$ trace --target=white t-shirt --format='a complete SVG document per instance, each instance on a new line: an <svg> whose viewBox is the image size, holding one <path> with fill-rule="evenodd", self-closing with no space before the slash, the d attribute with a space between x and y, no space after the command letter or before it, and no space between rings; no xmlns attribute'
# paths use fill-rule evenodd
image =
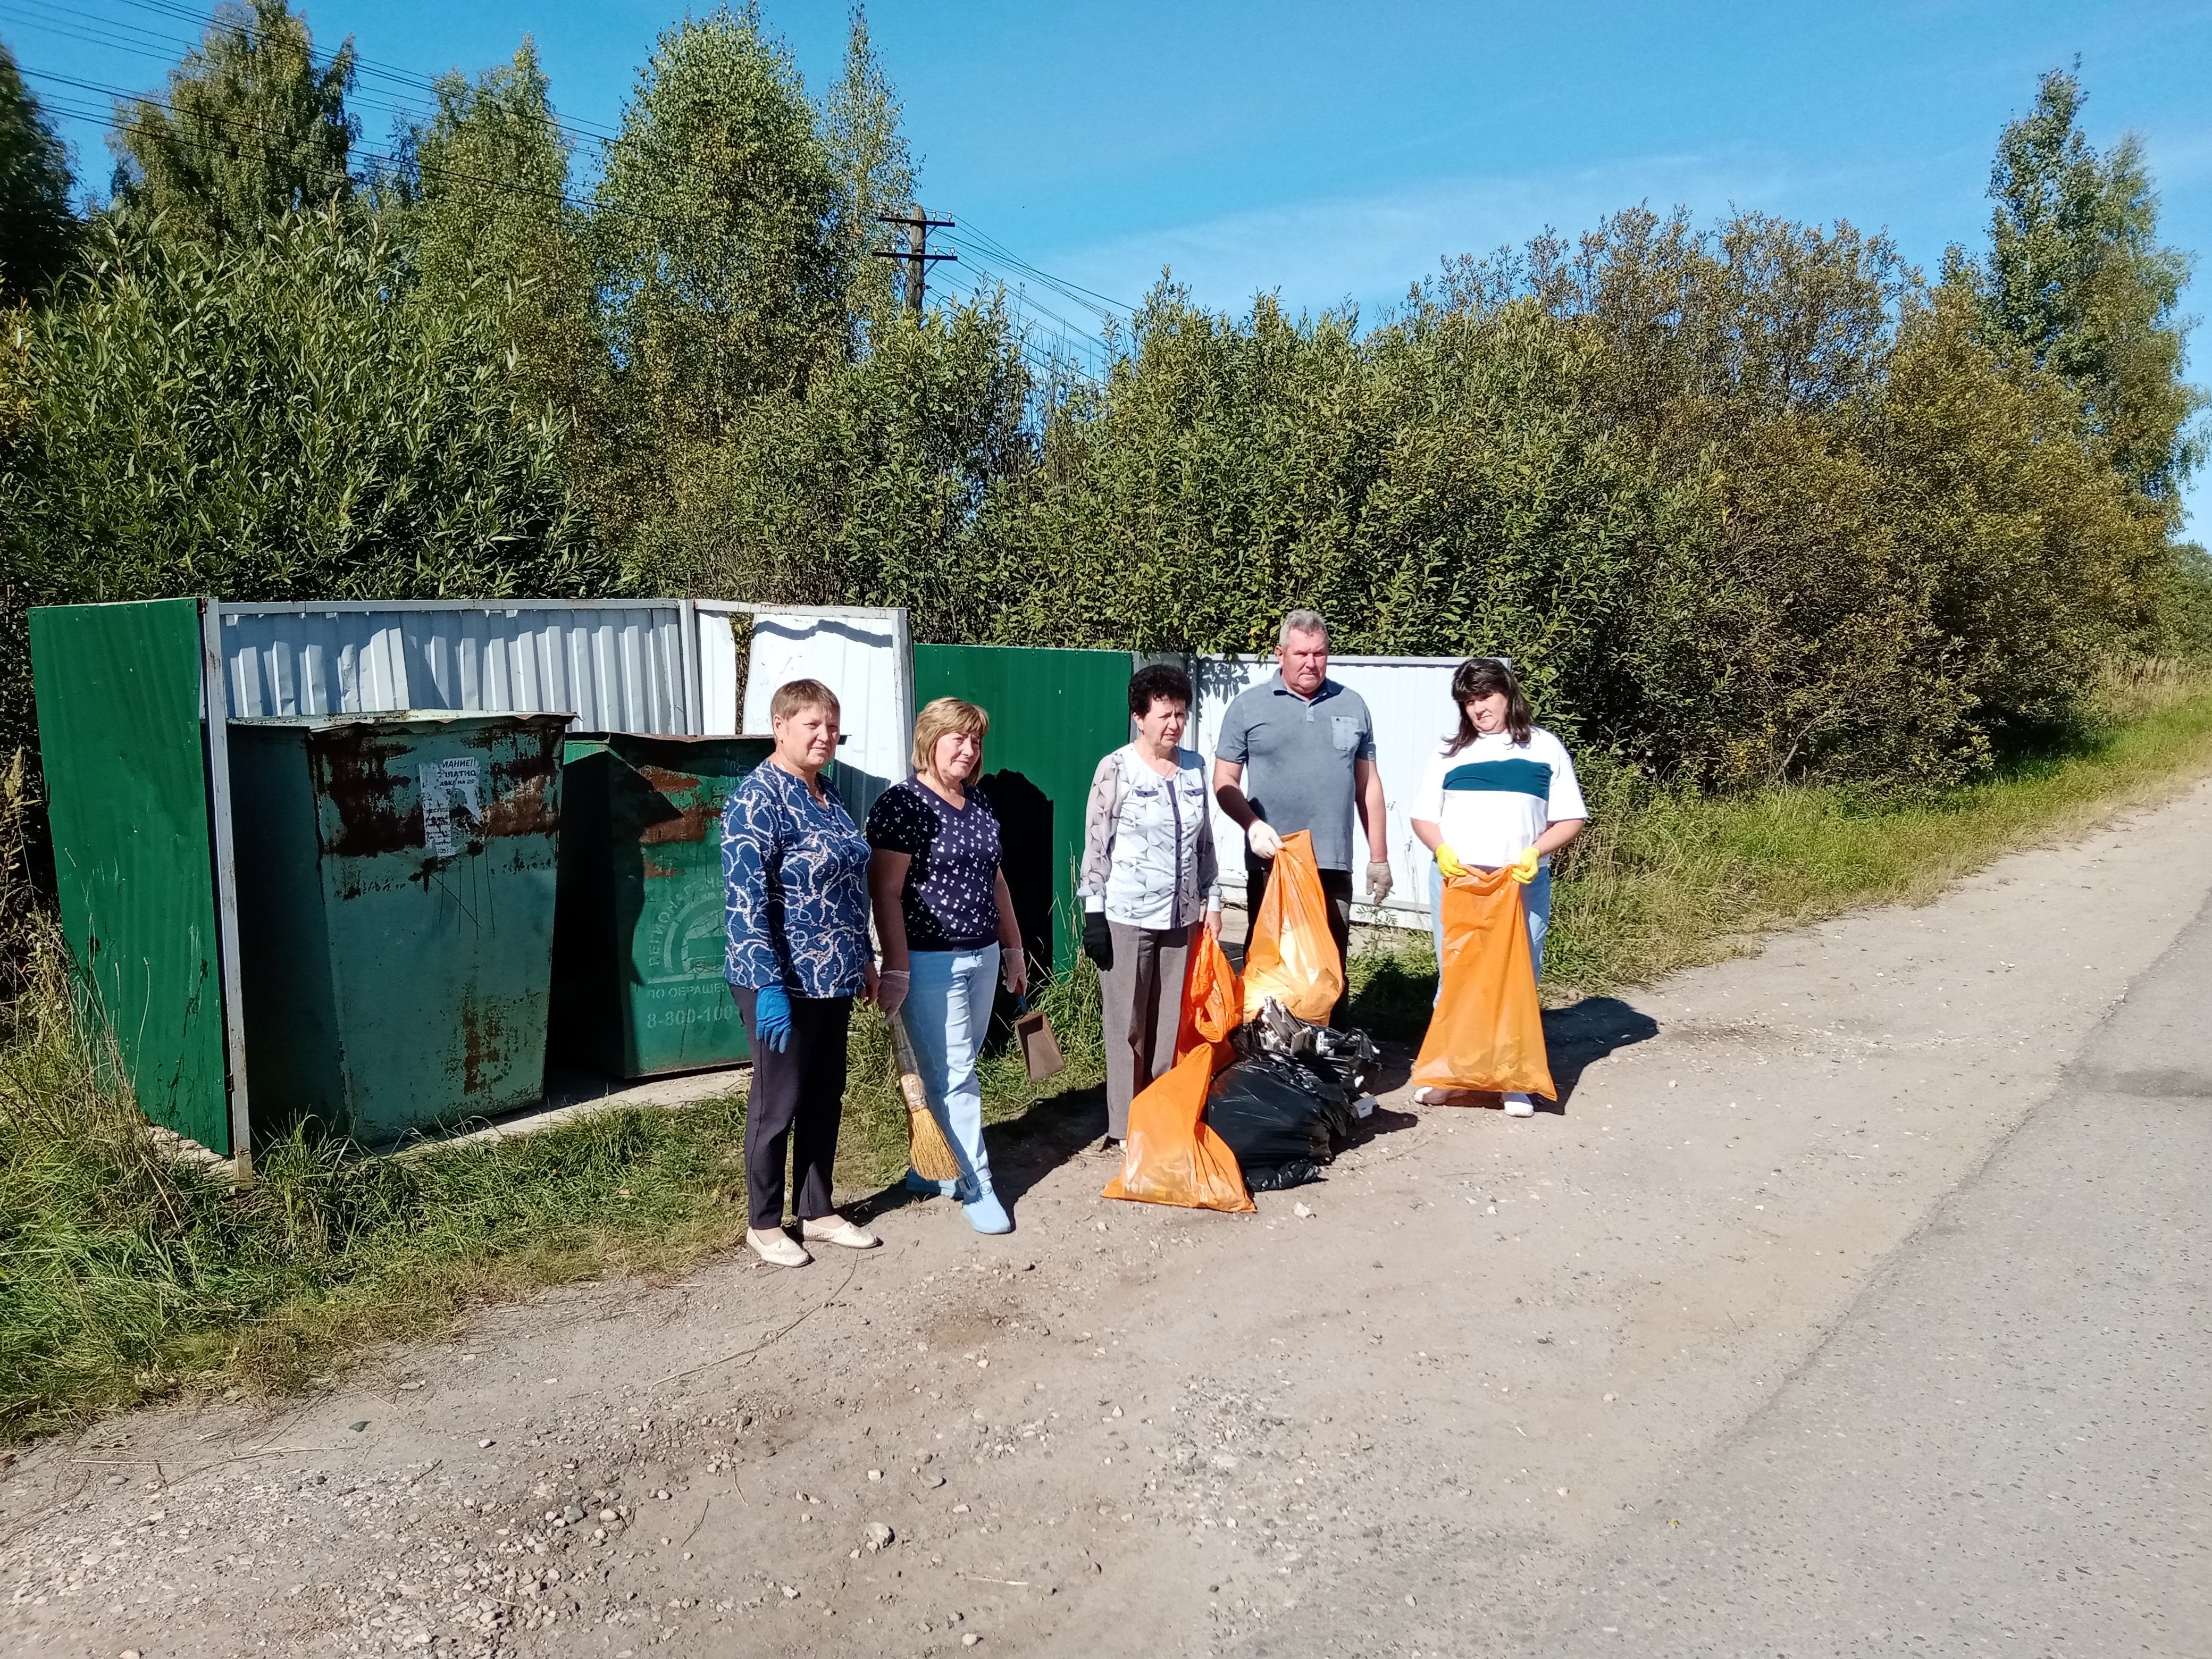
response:
<svg viewBox="0 0 2212 1659"><path fill-rule="evenodd" d="M1480 735L1454 756L1443 743L1430 759L1409 813L1413 818L1439 823L1444 842L1465 866L1492 868L1511 862L1553 822L1588 816L1571 762L1562 744L1547 731L1534 727L1527 746L1515 745L1508 732Z"/></svg>

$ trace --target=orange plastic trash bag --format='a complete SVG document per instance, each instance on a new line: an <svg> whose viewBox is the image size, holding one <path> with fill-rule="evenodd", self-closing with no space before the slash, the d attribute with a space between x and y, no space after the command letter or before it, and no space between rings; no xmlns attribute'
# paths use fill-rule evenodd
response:
<svg viewBox="0 0 2212 1659"><path fill-rule="evenodd" d="M1507 867L1450 878L1443 885L1443 945L1440 994L1410 1080L1416 1086L1490 1091L1517 1091L1557 1098L1548 1064L1521 887Z"/></svg>
<svg viewBox="0 0 2212 1659"><path fill-rule="evenodd" d="M1326 1025L1345 988L1343 964L1329 927L1329 911L1313 852L1310 831L1299 831L1285 837L1276 856L1247 945L1243 974L1243 1018L1255 1018L1266 1000L1273 996L1286 1012L1310 1023Z"/></svg>
<svg viewBox="0 0 2212 1659"><path fill-rule="evenodd" d="M1176 1052L1178 1061L1194 1047L1211 1046L1218 1066L1229 1064L1235 1055L1228 1037L1243 1019L1240 978L1212 932L1200 926L1189 950Z"/></svg>
<svg viewBox="0 0 2212 1659"><path fill-rule="evenodd" d="M1134 1097L1131 1106L1121 1170L1102 1191L1103 1197L1235 1212L1255 1211L1234 1154L1201 1120L1214 1066L1212 1044L1206 1042L1193 1048Z"/></svg>

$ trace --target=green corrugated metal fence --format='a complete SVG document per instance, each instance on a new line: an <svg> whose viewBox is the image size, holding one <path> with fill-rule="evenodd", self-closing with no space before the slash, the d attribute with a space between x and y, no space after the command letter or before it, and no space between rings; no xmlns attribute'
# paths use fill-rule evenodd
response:
<svg viewBox="0 0 2212 1659"><path fill-rule="evenodd" d="M1080 918L1072 896L1082 853L1085 806L1091 779L1101 757L1129 740L1127 689L1133 659L1126 652L917 644L913 649L916 708L938 696L957 696L988 709L992 723L983 761L987 787L1005 832L1006 874L1031 955L1063 970L1073 963L1080 939Z"/></svg>
<svg viewBox="0 0 2212 1659"><path fill-rule="evenodd" d="M198 600L180 600L33 609L29 613L37 713L64 930L118 1047L146 1117L226 1156L231 1152L201 678L201 612Z"/></svg>

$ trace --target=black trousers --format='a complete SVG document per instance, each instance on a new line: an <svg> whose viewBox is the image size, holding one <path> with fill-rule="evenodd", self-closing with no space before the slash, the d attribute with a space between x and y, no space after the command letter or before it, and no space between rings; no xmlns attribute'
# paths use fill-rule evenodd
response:
<svg viewBox="0 0 2212 1659"><path fill-rule="evenodd" d="M1354 890L1352 872L1322 869L1318 873L1328 906L1330 932L1337 947L1340 968L1345 970L1346 990L1334 1007L1329 1024L1340 1028L1348 1025L1350 1005L1348 967L1351 915ZM1248 918L1256 919L1264 896L1272 864L1247 858Z"/></svg>
<svg viewBox="0 0 2212 1659"><path fill-rule="evenodd" d="M775 1230L784 1223L787 1148L791 1158L795 1212L803 1221L832 1214L832 1179L848 1067L850 996L820 999L790 996L793 1027L784 1050L778 1051L758 1042L756 989L732 986L752 1056L752 1079L747 1103L744 1149L750 1225L757 1231Z"/></svg>

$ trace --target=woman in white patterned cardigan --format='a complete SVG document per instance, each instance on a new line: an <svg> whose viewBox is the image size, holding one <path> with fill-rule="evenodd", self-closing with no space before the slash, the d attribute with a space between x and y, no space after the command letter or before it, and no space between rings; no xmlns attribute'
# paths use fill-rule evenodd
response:
<svg viewBox="0 0 2212 1659"><path fill-rule="evenodd" d="M1130 1100L1172 1063L1192 928L1200 921L1218 936L1221 923L1221 897L1204 762L1195 751L1180 747L1194 696L1189 678L1180 668L1154 664L1132 677L1127 702L1139 731L1136 739L1102 758L1094 775L1086 811L1085 847L1079 891L1085 908L1084 948L1102 971L1109 1125L1102 1147L1111 1148L1126 1138Z"/></svg>

